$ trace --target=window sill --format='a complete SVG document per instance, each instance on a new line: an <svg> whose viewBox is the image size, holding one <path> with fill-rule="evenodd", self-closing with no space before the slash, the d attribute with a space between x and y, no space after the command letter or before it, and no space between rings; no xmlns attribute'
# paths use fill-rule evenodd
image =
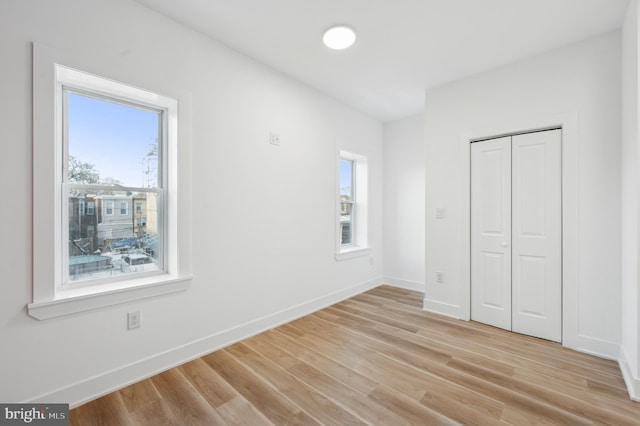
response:
<svg viewBox="0 0 640 426"><path fill-rule="evenodd" d="M364 247L350 247L352 248L347 248L340 251L340 252L335 254L335 258L337 261L341 261L350 259L369 255L371 253L371 249L367 247L363 248Z"/></svg>
<svg viewBox="0 0 640 426"><path fill-rule="evenodd" d="M54 300L42 301L32 303L27 306L29 315L39 320L43 320L105 307L186 290L191 282L191 276L178 277L164 275L124 281L116 284L111 284L107 287L101 286L58 291Z"/></svg>

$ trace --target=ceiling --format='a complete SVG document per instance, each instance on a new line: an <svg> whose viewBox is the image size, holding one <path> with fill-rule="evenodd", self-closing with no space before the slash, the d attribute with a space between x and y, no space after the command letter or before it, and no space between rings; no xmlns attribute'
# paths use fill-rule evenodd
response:
<svg viewBox="0 0 640 426"><path fill-rule="evenodd" d="M629 0L179 0L136 0L140 3L205 34L228 46L315 88L383 122L389 121L422 112L426 89L590 37L620 28ZM336 24L345 24L355 28L358 38L355 45L343 51L332 51L322 44L323 31Z"/></svg>

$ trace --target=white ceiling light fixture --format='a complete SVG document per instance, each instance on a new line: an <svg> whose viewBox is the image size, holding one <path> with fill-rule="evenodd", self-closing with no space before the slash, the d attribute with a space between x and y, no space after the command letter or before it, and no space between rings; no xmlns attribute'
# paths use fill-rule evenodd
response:
<svg viewBox="0 0 640 426"><path fill-rule="evenodd" d="M342 25L332 27L325 32L323 37L323 41L326 46L332 49L336 50L340 50L345 49L353 45L356 39L355 31L349 27Z"/></svg>

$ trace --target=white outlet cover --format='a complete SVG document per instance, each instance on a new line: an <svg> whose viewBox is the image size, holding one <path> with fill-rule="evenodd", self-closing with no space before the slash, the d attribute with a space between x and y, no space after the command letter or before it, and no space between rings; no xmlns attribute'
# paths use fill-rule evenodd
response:
<svg viewBox="0 0 640 426"><path fill-rule="evenodd" d="M269 136L269 140L270 144L277 146L280 146L280 137L278 134L271 132Z"/></svg>
<svg viewBox="0 0 640 426"><path fill-rule="evenodd" d="M128 327L129 331L131 329L139 328L141 325L140 311L136 311L127 313Z"/></svg>

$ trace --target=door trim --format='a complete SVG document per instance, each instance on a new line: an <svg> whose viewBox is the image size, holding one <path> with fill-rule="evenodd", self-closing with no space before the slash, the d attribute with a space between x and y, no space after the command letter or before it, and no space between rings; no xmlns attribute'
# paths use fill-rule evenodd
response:
<svg viewBox="0 0 640 426"><path fill-rule="evenodd" d="M592 342L587 342L583 345L578 326L579 322L578 289L579 232L578 197L579 184L578 175L578 113L569 113L544 117L527 119L522 121L495 125L461 133L459 137L460 147L459 153L460 234L461 259L460 270L460 319L470 320L471 314L471 213L471 198L470 171L471 163L470 144L475 141L490 139L503 136L547 130L557 128L562 128L562 309L562 345L577 350L592 347Z"/></svg>

